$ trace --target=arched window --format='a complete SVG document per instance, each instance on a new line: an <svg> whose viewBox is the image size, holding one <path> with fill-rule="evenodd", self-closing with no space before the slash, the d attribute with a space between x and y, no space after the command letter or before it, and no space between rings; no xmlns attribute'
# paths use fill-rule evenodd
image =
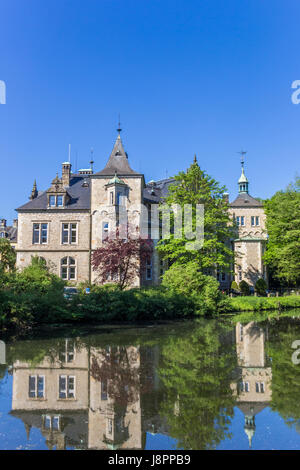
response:
<svg viewBox="0 0 300 470"><path fill-rule="evenodd" d="M76 262L74 258L70 257L64 257L61 261L61 278L64 280L75 280L76 278Z"/></svg>

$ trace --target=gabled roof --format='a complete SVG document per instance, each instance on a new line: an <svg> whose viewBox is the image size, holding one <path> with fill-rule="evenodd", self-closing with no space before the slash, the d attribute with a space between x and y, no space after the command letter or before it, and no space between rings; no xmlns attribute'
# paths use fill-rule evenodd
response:
<svg viewBox="0 0 300 470"><path fill-rule="evenodd" d="M127 155L124 149L120 134L119 134L117 138L110 156L108 161L104 169L94 174L96 175L113 176L117 173L119 175L123 176L136 175L140 175L132 169L129 164Z"/></svg>
<svg viewBox="0 0 300 470"><path fill-rule="evenodd" d="M242 208L251 207L263 207L263 203L254 198L247 193L240 193L234 201L230 203L230 207L244 207Z"/></svg>
<svg viewBox="0 0 300 470"><path fill-rule="evenodd" d="M80 175L72 174L70 180L70 186L68 187L68 191L69 199L67 204L63 210L86 210L90 209L90 185L83 185L84 182L90 182L90 175ZM18 212L25 211L48 210L48 203L47 190L38 195L37 197L32 200L21 206L17 210ZM53 211L55 209L49 209L49 211Z"/></svg>

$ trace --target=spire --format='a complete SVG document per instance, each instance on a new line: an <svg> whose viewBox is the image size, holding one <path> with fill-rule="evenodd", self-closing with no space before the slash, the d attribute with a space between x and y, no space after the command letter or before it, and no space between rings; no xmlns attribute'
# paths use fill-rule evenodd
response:
<svg viewBox="0 0 300 470"><path fill-rule="evenodd" d="M195 153L194 158L194 163L197 163L197 157Z"/></svg>
<svg viewBox="0 0 300 470"><path fill-rule="evenodd" d="M116 171L119 175L126 176L126 175L139 174L130 167L127 154L124 149L120 134L121 131L120 124L117 130L119 132L112 151L107 163L104 169L95 174L97 175L101 175L114 176Z"/></svg>
<svg viewBox="0 0 300 470"><path fill-rule="evenodd" d="M242 172L240 177L238 181L239 191L239 193L247 193L248 195L249 182L245 174L244 169L244 156L245 156L247 152L242 150L243 151L238 152L241 156L241 162Z"/></svg>
<svg viewBox="0 0 300 470"><path fill-rule="evenodd" d="M30 197L28 198L31 200L35 199L38 195L36 180L35 178L33 185L33 186Z"/></svg>

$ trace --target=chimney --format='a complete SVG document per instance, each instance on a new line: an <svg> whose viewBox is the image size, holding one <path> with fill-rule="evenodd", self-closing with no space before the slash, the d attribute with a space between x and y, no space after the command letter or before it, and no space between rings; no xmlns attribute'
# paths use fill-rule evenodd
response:
<svg viewBox="0 0 300 470"><path fill-rule="evenodd" d="M18 219L13 219L13 228L17 228L18 226Z"/></svg>
<svg viewBox="0 0 300 470"><path fill-rule="evenodd" d="M62 165L62 182L64 187L68 187L70 186L71 168L71 163L67 162L64 162Z"/></svg>
<svg viewBox="0 0 300 470"><path fill-rule="evenodd" d="M7 220L5 219L0 219L0 228L6 228L7 222Z"/></svg>

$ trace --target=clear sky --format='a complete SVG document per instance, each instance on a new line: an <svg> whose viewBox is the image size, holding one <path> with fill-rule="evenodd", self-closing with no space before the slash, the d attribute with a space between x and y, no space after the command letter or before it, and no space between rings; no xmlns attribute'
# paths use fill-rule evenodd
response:
<svg viewBox="0 0 300 470"><path fill-rule="evenodd" d="M35 178L39 189L47 189L68 154L68 144L72 144L72 164L86 168L90 159L90 147L94 148L95 170L103 169L114 142L119 112L123 129L122 138L133 168L144 173L147 181L172 175L188 167L196 153L201 167L228 187L232 199L236 193L240 167L238 151L242 148L248 151L246 158L246 173L250 181L250 191L253 196L268 197L288 184L299 170L300 138L300 106L291 103L292 82L300 78L300 0L0 0L0 80L5 81L7 89L6 105L0 105L0 156L1 166L0 215L11 221L15 214L14 209L27 201Z"/></svg>

